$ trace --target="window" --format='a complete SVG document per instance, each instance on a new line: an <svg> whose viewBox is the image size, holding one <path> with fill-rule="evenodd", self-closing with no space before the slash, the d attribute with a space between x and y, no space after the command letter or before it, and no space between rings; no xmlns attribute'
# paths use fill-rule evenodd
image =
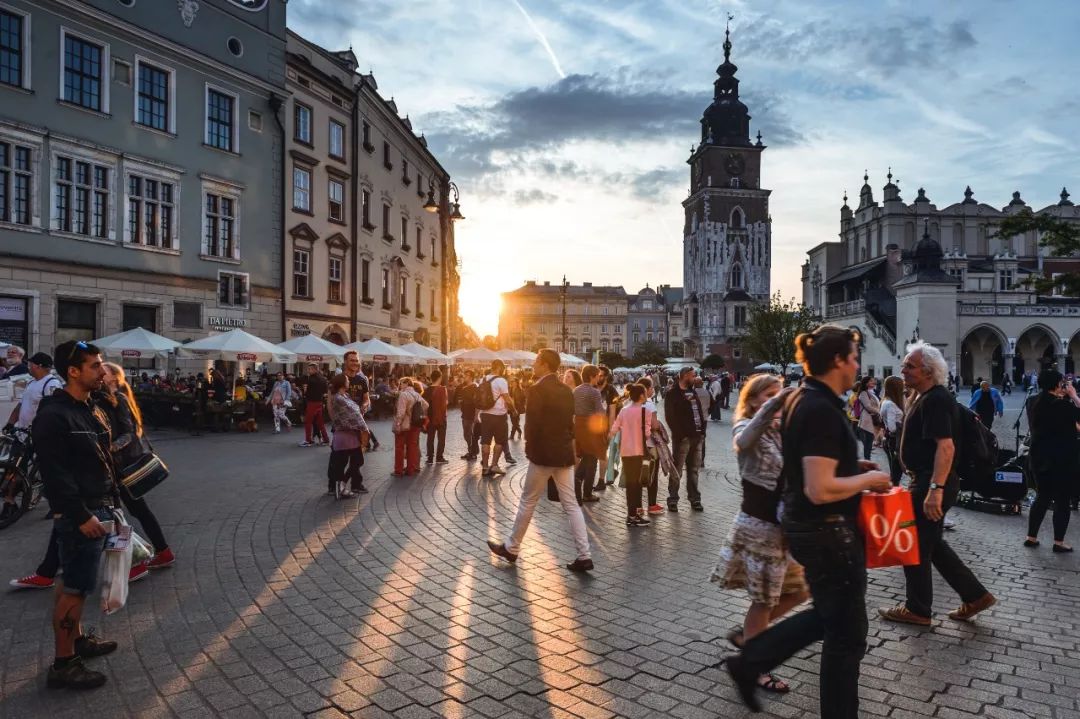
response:
<svg viewBox="0 0 1080 719"><path fill-rule="evenodd" d="M56 228L63 231L98 238L107 238L109 234L109 168L89 162L57 155L56 178Z"/></svg>
<svg viewBox="0 0 1080 719"><path fill-rule="evenodd" d="M1013 289L1013 269L1001 269L998 274L999 278L999 284L998 291L1008 291Z"/></svg>
<svg viewBox="0 0 1080 719"><path fill-rule="evenodd" d="M362 123L362 146L369 154L373 152L375 148L370 140L371 130L370 122L364 121Z"/></svg>
<svg viewBox="0 0 1080 719"><path fill-rule="evenodd" d="M372 230L375 226L371 224L370 217L371 195L370 190L362 188L360 191L362 227L367 230Z"/></svg>
<svg viewBox="0 0 1080 719"><path fill-rule="evenodd" d="M219 306L226 307L232 307L247 308L248 302L248 275L245 273L219 272Z"/></svg>
<svg viewBox="0 0 1080 719"><path fill-rule="evenodd" d="M294 190L293 209L310 212L311 206L311 173L309 169L297 167L294 167L293 176L293 186Z"/></svg>
<svg viewBox="0 0 1080 719"><path fill-rule="evenodd" d="M401 232L400 236L403 250L409 251L410 247L408 244L408 217L402 217L400 226Z"/></svg>
<svg viewBox="0 0 1080 719"><path fill-rule="evenodd" d="M239 258L235 232L237 203L234 198L206 192L203 254L213 257L230 258Z"/></svg>
<svg viewBox="0 0 1080 719"><path fill-rule="evenodd" d="M430 252L431 256L432 266L438 266L437 251L436 239L433 235L430 239Z"/></svg>
<svg viewBox="0 0 1080 719"><path fill-rule="evenodd" d="M122 304L121 331L127 331L140 328L153 332L158 332L157 324L158 306ZM124 358L121 363L127 367L133 367L141 369L153 369L156 363L155 357L151 355L145 358Z"/></svg>
<svg viewBox="0 0 1080 719"><path fill-rule="evenodd" d="M420 260L425 258L422 247L422 227L417 227L415 231L415 241L417 253L417 256Z"/></svg>
<svg viewBox="0 0 1080 719"><path fill-rule="evenodd" d="M73 340L92 341L97 335L97 326L98 304L94 302L58 299L57 304L57 331L55 337L57 344Z"/></svg>
<svg viewBox="0 0 1080 719"><path fill-rule="evenodd" d="M328 300L331 302L342 302L342 259L338 257L330 257L328 271Z"/></svg>
<svg viewBox="0 0 1080 719"><path fill-rule="evenodd" d="M635 331L633 334L633 340L635 344L639 342L640 340L640 333Z"/></svg>
<svg viewBox="0 0 1080 719"><path fill-rule="evenodd" d="M383 208L382 227L383 225L383 240L391 241L394 239L389 231L390 225L389 226L390 206L384 203Z"/></svg>
<svg viewBox="0 0 1080 719"><path fill-rule="evenodd" d="M384 158L383 162L384 166L388 171L392 170L393 166L392 162L390 158L391 147L389 142L384 141L383 151Z"/></svg>
<svg viewBox="0 0 1080 719"><path fill-rule="evenodd" d="M235 136L235 111L236 97L207 86L206 95L207 101L206 144L217 149L233 152L237 151L237 144Z"/></svg>
<svg viewBox="0 0 1080 719"><path fill-rule="evenodd" d="M734 312L734 326L737 328L743 328L746 324L746 306L736 306L733 308Z"/></svg>
<svg viewBox="0 0 1080 719"><path fill-rule="evenodd" d="M415 299L414 306L418 317L424 316L421 310L422 306L422 284L418 281L415 286Z"/></svg>
<svg viewBox="0 0 1080 719"><path fill-rule="evenodd" d="M306 298L310 297L310 251L302 249L293 249L293 296Z"/></svg>
<svg viewBox="0 0 1080 719"><path fill-rule="evenodd" d="M249 120L249 129L258 132L262 132L262 115L254 110L249 110L248 116Z"/></svg>
<svg viewBox="0 0 1080 719"><path fill-rule="evenodd" d="M433 320L437 319L436 306L436 292L434 288L429 289L430 299L430 318Z"/></svg>
<svg viewBox="0 0 1080 719"><path fill-rule="evenodd" d="M381 286L382 302L383 309L391 309L390 280L390 269L384 267L382 270Z"/></svg>
<svg viewBox="0 0 1080 719"><path fill-rule="evenodd" d="M344 138L345 126L335 120L329 120L329 154L333 157L340 159L344 159Z"/></svg>
<svg viewBox="0 0 1080 719"><path fill-rule="evenodd" d="M608 331L608 325L606 324L602 324L601 327L601 333L605 335Z"/></svg>
<svg viewBox="0 0 1080 719"><path fill-rule="evenodd" d="M332 220L343 221L343 216L344 185L340 180L330 179L328 185L329 218Z"/></svg>
<svg viewBox="0 0 1080 719"><path fill-rule="evenodd" d="M173 125L171 118L171 95L172 73L168 70L137 60L136 122L141 125L167 132L172 131Z"/></svg>
<svg viewBox="0 0 1080 719"><path fill-rule="evenodd" d="M407 186L411 184L412 181L409 175L409 168L407 159L403 154L402 159L402 183Z"/></svg>
<svg viewBox="0 0 1080 719"><path fill-rule="evenodd" d="M733 288L743 288L743 273L740 265L734 264L731 270L731 277L730 286Z"/></svg>
<svg viewBox="0 0 1080 719"><path fill-rule="evenodd" d="M294 140L308 145L312 145L311 136L312 109L298 102L294 102Z"/></svg>
<svg viewBox="0 0 1080 719"><path fill-rule="evenodd" d="M0 83L20 87L24 86L26 52L25 43L29 23L26 17L0 8ZM28 76L25 84L29 83Z"/></svg>
<svg viewBox="0 0 1080 719"><path fill-rule="evenodd" d="M201 303L174 301L173 316L174 314L173 325L178 328L187 328L198 329L202 327L201 316Z"/></svg>
<svg viewBox="0 0 1080 719"><path fill-rule="evenodd" d="M409 314L408 305L407 278L404 276L399 276L399 303L400 301L399 309L402 314Z"/></svg>
<svg viewBox="0 0 1080 719"><path fill-rule="evenodd" d="M62 99L67 102L96 111L107 112L107 86L105 72L108 62L107 47L72 35L62 31L64 54L64 63Z"/></svg>
<svg viewBox="0 0 1080 719"><path fill-rule="evenodd" d="M173 248L175 216L175 187L173 183L132 174L128 178L128 219L126 239L129 243L168 249Z"/></svg>
<svg viewBox="0 0 1080 719"><path fill-rule="evenodd" d="M31 206L30 193L32 174L31 166L32 148L11 143L0 142L0 221L26 225L31 224Z"/></svg>
<svg viewBox="0 0 1080 719"><path fill-rule="evenodd" d="M365 258L361 260L361 301L370 304L373 300L370 291L370 269L371 263L369 259Z"/></svg>

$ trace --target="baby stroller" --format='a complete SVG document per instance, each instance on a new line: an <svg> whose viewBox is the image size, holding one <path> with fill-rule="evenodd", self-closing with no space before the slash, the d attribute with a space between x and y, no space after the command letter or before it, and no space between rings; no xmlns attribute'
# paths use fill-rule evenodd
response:
<svg viewBox="0 0 1080 719"><path fill-rule="evenodd" d="M999 448L995 471L975 480L961 480L957 506L984 512L1007 515L1020 515L1022 503L1028 492L1028 461L1026 439L1020 435L1017 426L1016 451Z"/></svg>

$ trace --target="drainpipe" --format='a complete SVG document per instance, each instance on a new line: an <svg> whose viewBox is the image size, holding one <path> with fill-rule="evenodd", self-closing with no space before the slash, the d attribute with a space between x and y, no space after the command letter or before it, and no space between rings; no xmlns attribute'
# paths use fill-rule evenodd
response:
<svg viewBox="0 0 1080 719"><path fill-rule="evenodd" d="M360 117L359 113L360 95L360 87L353 76L353 106L351 112L351 119L350 186L351 218L350 238L352 246L351 267L350 329L351 341L357 341L358 304L359 300L358 267L360 261L359 248L359 210L358 206L359 134Z"/></svg>
<svg viewBox="0 0 1080 719"><path fill-rule="evenodd" d="M285 158L286 132L279 111L284 107L284 99L275 93L271 93L269 100L269 106L272 112L281 137L281 150L279 164L279 175L281 183L281 194L278 204L281 275L280 284L281 310L281 342L288 339L286 332L286 266L285 213L285 191L286 163Z"/></svg>

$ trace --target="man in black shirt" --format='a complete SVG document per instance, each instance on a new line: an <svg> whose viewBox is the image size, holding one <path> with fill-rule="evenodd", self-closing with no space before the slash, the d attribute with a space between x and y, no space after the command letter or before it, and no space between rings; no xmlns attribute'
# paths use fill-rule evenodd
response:
<svg viewBox="0 0 1080 719"><path fill-rule="evenodd" d="M858 332L833 325L824 325L796 340L798 360L802 363L807 379L785 404L782 421L783 478L785 482L782 525L792 556L804 567L814 606L782 621L747 641L741 654L728 658L726 665L745 703L754 711L761 711L755 692L759 678L814 641L823 640L820 675L820 716L838 719L858 719L858 687L860 662L865 652L868 626L865 606L866 578L864 539L855 521L862 491L885 491L892 487L889 474L878 470L875 463L858 459L856 442L839 395L853 384L858 371Z"/></svg>
<svg viewBox="0 0 1080 719"><path fill-rule="evenodd" d="M461 417L464 440L466 444L466 453L460 458L471 462L479 457L479 451L480 429L478 425L477 407L476 402L477 384L475 380L475 373L469 369L465 374L465 381L458 390L458 397L461 409Z"/></svg>
<svg viewBox="0 0 1080 719"><path fill-rule="evenodd" d="M693 386L695 375L692 367L682 367L679 372L677 382L664 396L664 415L671 434L673 459L677 468L686 472L686 490L693 509L700 512L703 508L698 485L699 470L702 463L706 428L706 408L702 404ZM679 471L669 477L668 511L678 512L679 490Z"/></svg>
<svg viewBox="0 0 1080 719"><path fill-rule="evenodd" d="M304 409L305 441L299 444L304 447L313 446L313 428L317 434L316 439L320 439L322 443L329 444L329 438L326 431L323 416L323 406L328 390L328 383L319 372L318 364L310 362L307 367L308 373L304 387Z"/></svg>
<svg viewBox="0 0 1080 719"><path fill-rule="evenodd" d="M947 381L947 365L939 349L922 341L909 346L901 368L904 384L918 394L906 412L900 443L900 455L903 466L912 478L911 487L918 536L920 561L918 565L904 567L907 588L906 601L894 607L878 609L880 616L887 620L923 626L931 625L933 593L931 566L936 569L962 599L962 606L949 613L949 618L966 621L996 603L995 597L983 586L942 537L945 513L955 503L960 487L956 472L956 440L960 438L959 409L955 399L944 386Z"/></svg>

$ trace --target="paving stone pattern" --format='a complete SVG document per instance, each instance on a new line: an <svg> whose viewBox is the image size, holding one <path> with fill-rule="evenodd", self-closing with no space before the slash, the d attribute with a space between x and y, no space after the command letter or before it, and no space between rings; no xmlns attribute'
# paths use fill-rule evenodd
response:
<svg viewBox="0 0 1080 719"><path fill-rule="evenodd" d="M521 443L513 445L521 462L500 481L481 480L478 466L455 459L464 451L454 412L448 445L451 464L425 468L418 478L390 478L391 451L371 453L364 468L371 494L340 503L325 495L326 448L298 449L299 433L191 437L163 431L156 442L174 475L149 497L180 560L132 587L129 607L109 618L91 609L88 623L122 644L116 654L92 662L110 676L105 688L84 694L45 690L43 672L52 658L49 592L10 592L0 605L0 712L3 717L333 717L535 717L597 719L612 717L739 717L745 714L718 661L728 651L722 638L740 620L748 604L742 593L720 591L707 580L738 503L737 479L730 450L730 412L721 424L712 424L703 487L705 513L664 514L645 530L624 527L622 491L609 489L587 512L597 571L583 577L562 568L575 552L559 506L543 500L516 567L490 558L484 540L505 537L515 513L525 467ZM861 681L864 716L915 717L1080 717L1080 613L1080 561L1049 552L1048 520L1042 550L1022 548L1023 520L958 510L950 541L1001 601L971 626L944 617L959 600L939 581L936 624L930 631L891 625L873 619ZM794 689L787 697L766 699L768 717L816 717L818 645L777 671ZM50 529L40 510L0 535L0 577L14 577L34 570ZM868 606L896 603L904 592L900 570L872 570ZM379 422L376 433L390 441L389 426Z"/></svg>

